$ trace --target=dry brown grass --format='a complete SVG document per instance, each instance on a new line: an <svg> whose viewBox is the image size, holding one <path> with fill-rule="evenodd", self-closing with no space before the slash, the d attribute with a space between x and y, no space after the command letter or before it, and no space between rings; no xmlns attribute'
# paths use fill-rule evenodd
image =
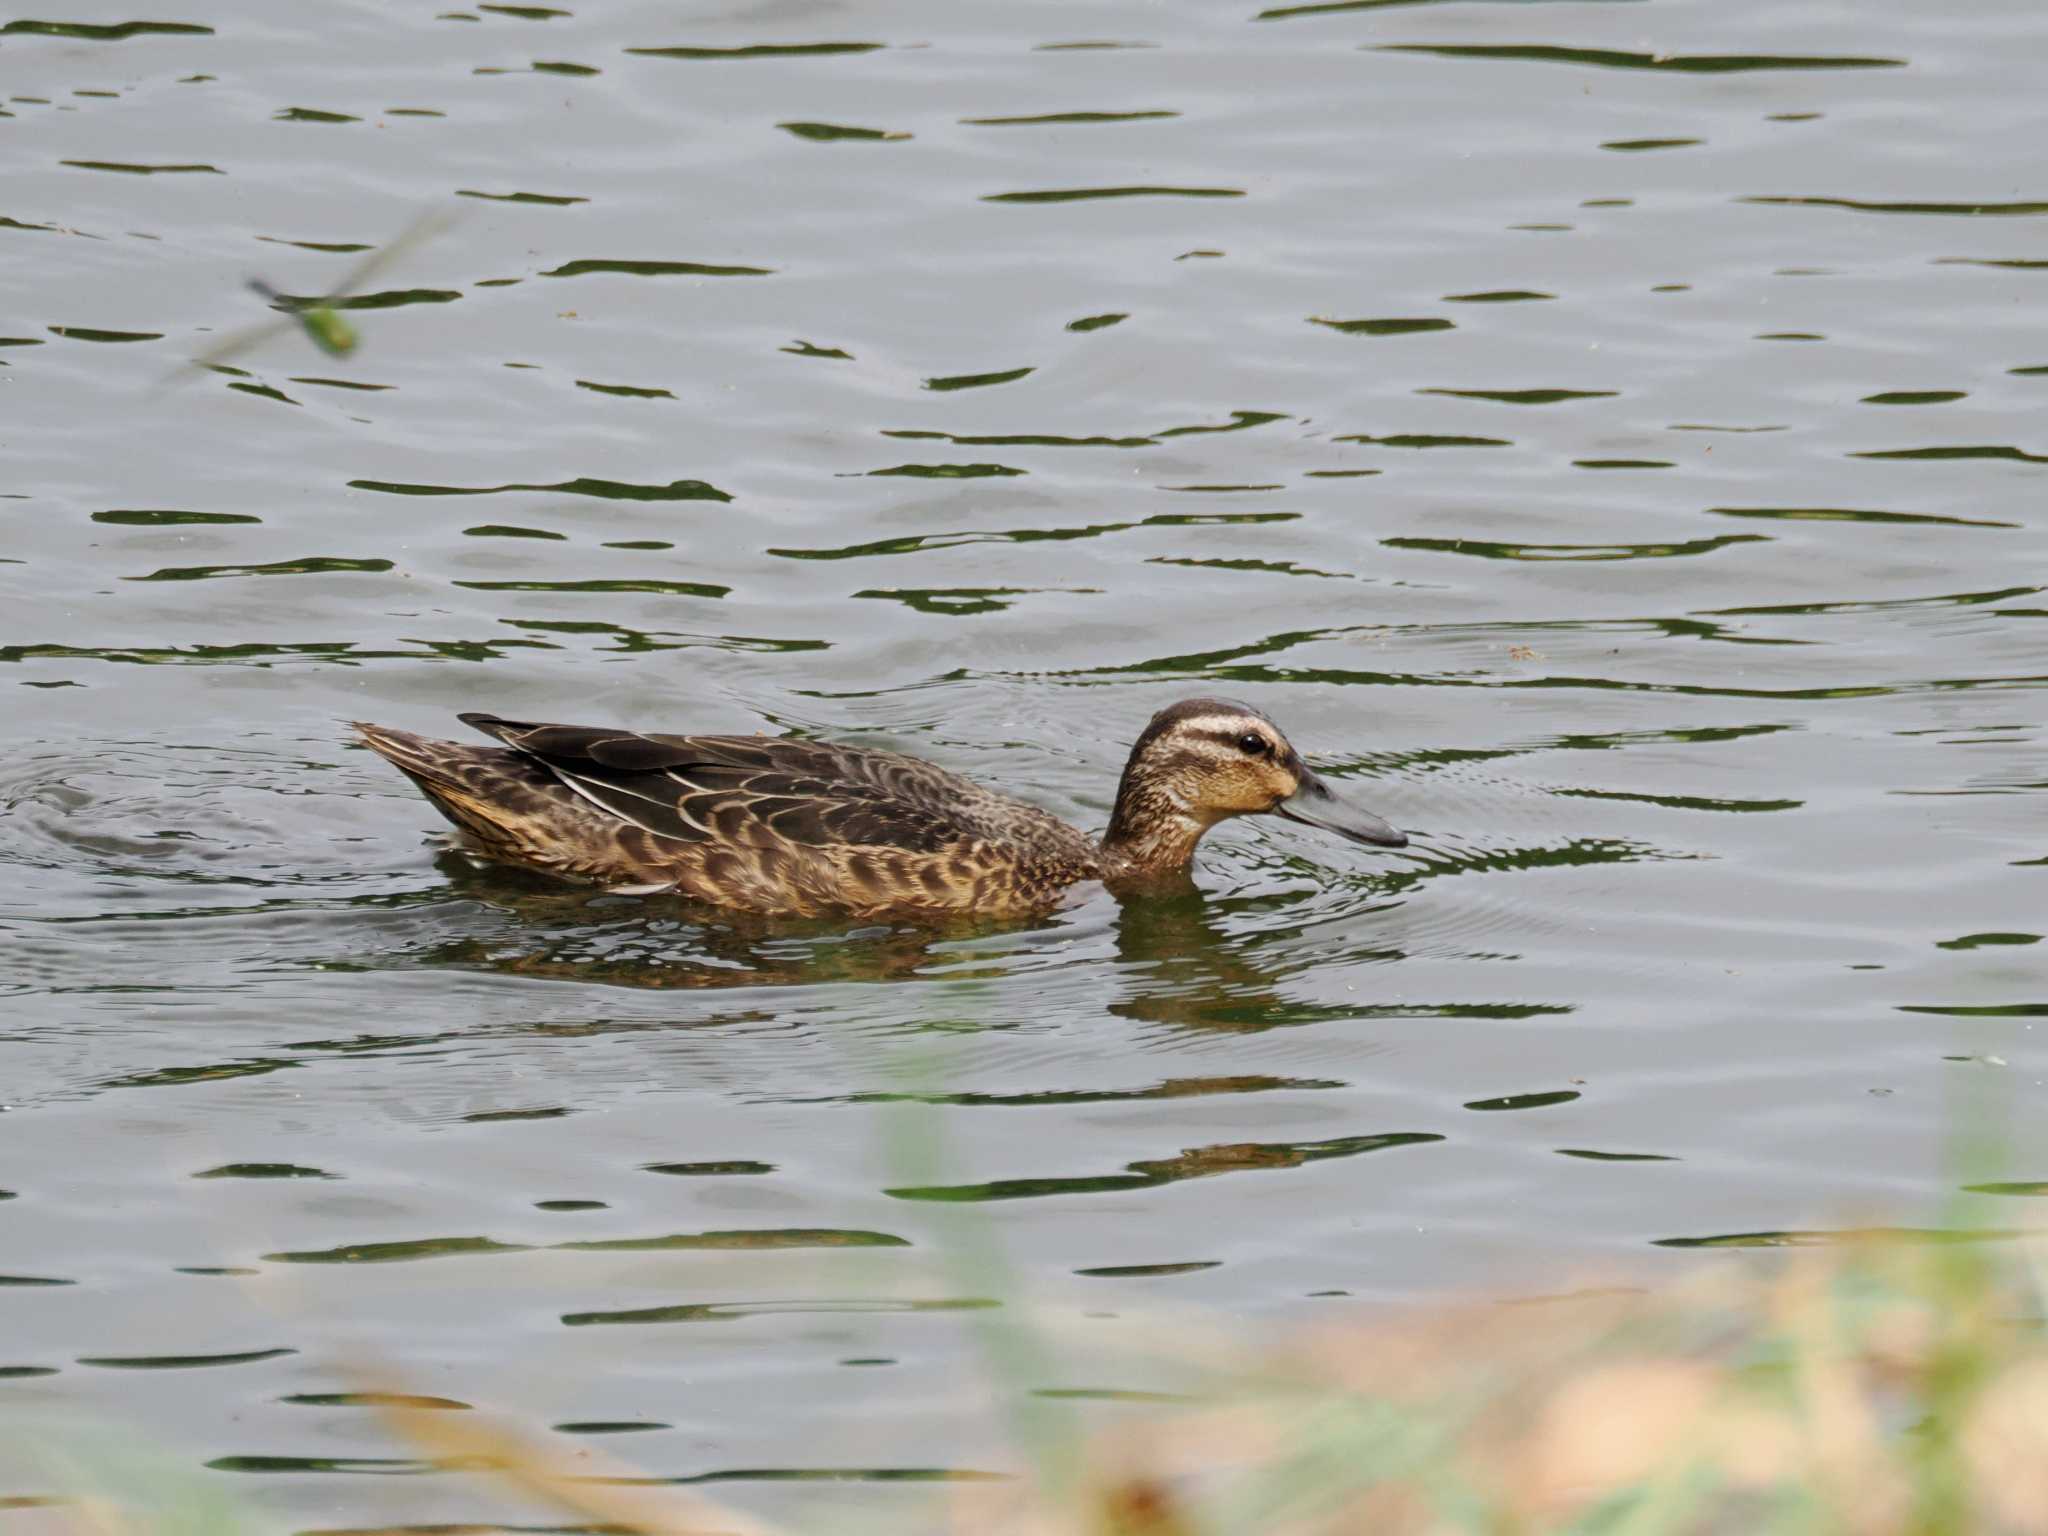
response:
<svg viewBox="0 0 2048 1536"><path fill-rule="evenodd" d="M1725 1267L1667 1292L1590 1291L1533 1303L1474 1303L1316 1327L1267 1342L1222 1339L1204 1324L1203 1357L1220 1359L1204 1395L1062 1448L1062 1475L965 1485L933 1499L924 1528L986 1536L1565 1536L1778 1532L1793 1536L2048 1536L2048 1357L2022 1244L1893 1240L1827 1250L1730 1258ZM484 1415L421 1412L394 1398L387 1421L425 1457L501 1483L590 1527L643 1536L777 1536L773 1528L731 1506L491 1423ZM103 1502L71 1506L70 1530L127 1532Z"/></svg>
<svg viewBox="0 0 2048 1536"><path fill-rule="evenodd" d="M1667 1293L1591 1292L1524 1304L1477 1303L1316 1328L1274 1341L1253 1367L1221 1370L1201 1401L1131 1422L1073 1447L1079 1478L971 1485L932 1506L929 1528L989 1536L1425 1536L1569 1533L1842 1532L1865 1536L2048 1536L2048 1349L2034 1331L2035 1301L2009 1246L1873 1241L1836 1251L1744 1259ZM758 1521L680 1489L618 1487L593 1468L448 1415L398 1413L396 1426L431 1454L486 1459L525 1490L586 1520L649 1536L718 1531L770 1536Z"/></svg>

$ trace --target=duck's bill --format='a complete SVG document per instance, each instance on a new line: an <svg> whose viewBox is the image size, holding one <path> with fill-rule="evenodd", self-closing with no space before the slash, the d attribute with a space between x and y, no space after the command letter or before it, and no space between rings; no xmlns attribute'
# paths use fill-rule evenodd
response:
<svg viewBox="0 0 2048 1536"><path fill-rule="evenodd" d="M1352 804L1342 797L1317 775L1304 771L1300 785L1296 792L1274 806L1274 811L1285 818L1331 831L1358 842L1396 849L1408 845L1407 836L1379 817Z"/></svg>

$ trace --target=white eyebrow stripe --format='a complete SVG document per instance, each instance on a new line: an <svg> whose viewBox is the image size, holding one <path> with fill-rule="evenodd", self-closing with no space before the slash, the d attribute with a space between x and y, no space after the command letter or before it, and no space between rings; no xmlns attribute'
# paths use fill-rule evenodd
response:
<svg viewBox="0 0 2048 1536"><path fill-rule="evenodd" d="M1177 723L1177 729L1194 733L1210 733L1241 734L1255 728L1256 724L1243 715L1209 715L1189 717Z"/></svg>

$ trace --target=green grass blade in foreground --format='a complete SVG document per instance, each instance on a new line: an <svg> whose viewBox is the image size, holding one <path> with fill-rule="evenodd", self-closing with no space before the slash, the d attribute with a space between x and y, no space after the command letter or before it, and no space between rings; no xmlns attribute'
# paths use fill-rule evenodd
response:
<svg viewBox="0 0 2048 1536"><path fill-rule="evenodd" d="M1053 1507L1063 1507L1077 1488L1081 1448L1074 1416L1060 1401L1036 1395L1030 1389L1047 1378L1050 1351L1025 1319L1018 1302L1019 1278L1004 1254L987 1211L973 1204L942 1204L931 1208L944 1233L939 1259L956 1294L991 1297L1002 1304L973 1312L968 1319L983 1353L994 1389L1000 1394L1013 1435L1031 1459L1043 1495ZM947 1161L941 1107L919 1102L894 1104L882 1120L885 1155L893 1184L940 1183ZM932 1075L913 1069L899 1074L913 1083Z"/></svg>
<svg viewBox="0 0 2048 1536"><path fill-rule="evenodd" d="M254 1529L243 1504L228 1494L221 1480L203 1473L194 1462L145 1445L138 1436L122 1426L75 1423L59 1427L0 1420L0 1475L21 1489L37 1483L36 1491L64 1500L61 1530L146 1533L150 1536L243 1536Z"/></svg>

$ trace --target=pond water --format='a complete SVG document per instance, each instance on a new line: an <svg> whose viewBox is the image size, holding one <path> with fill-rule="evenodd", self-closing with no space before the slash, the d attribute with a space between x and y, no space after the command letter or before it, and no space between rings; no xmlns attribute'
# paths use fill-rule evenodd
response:
<svg viewBox="0 0 2048 1536"><path fill-rule="evenodd" d="M1004 1416L1030 1401L1103 1423L1184 1376L1157 1328L1302 1323L1339 1307L1677 1276L1722 1247L1945 1219L1953 1110L2004 1105L2010 1183L2044 1178L2048 437L2038 8L2029 4L1428 3L751 6L185 7L151 21L87 0L89 18L0 27L5 137L0 841L0 1422L114 1428L283 1532L491 1523L516 1506L395 1437L360 1397L368 1361L418 1394L488 1409L777 1519L901 1518L940 1476L1017 1472ZM1247 698L1414 845L1387 856L1285 823L1233 823L1204 845L1197 898L1120 906L1100 893L1040 924L941 936L893 925L765 927L465 866L435 849L440 821L342 722L459 734L457 710L669 730L801 732L916 751L1099 828L1130 738L1156 707L1197 692ZM208 371L187 363L266 311L245 278L316 296L430 210L460 215L368 276L348 312L361 348L335 360L289 327ZM985 1370L975 1327L1034 1298L1061 1340L1036 1375ZM999 1273L956 1262L962 1222L1001 1246ZM44 1469L8 1463L0 1499L48 1495ZM2015 1195L1986 1224L2038 1220Z"/></svg>

